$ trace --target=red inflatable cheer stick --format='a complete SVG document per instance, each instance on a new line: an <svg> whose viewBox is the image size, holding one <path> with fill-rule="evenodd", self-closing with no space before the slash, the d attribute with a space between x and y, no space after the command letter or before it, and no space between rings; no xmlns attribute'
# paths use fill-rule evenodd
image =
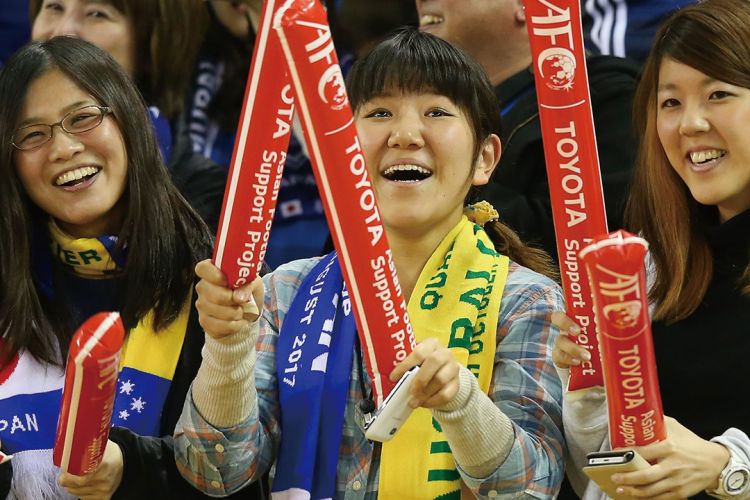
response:
<svg viewBox="0 0 750 500"><path fill-rule="evenodd" d="M265 0L257 36L225 192L214 252L213 261L224 273L231 288L242 286L255 278L265 255L290 138L294 109L294 97L276 34L270 25L274 14L279 8L280 0Z"/></svg>
<svg viewBox="0 0 750 500"><path fill-rule="evenodd" d="M387 378L394 366L411 352L414 345L414 336L382 223L365 160L359 141L324 8L315 0L291 0L286 2L274 21L294 85L306 138L316 178L353 307L362 346L368 357L367 367L373 383L375 403L379 406L394 384Z"/></svg>
<svg viewBox="0 0 750 500"><path fill-rule="evenodd" d="M71 342L66 368L60 416L58 422L52 462L66 472L80 476L95 470L100 464L108 437L115 396L121 350L125 334L120 315L115 312L103 312L92 316L76 331Z"/></svg>
<svg viewBox="0 0 750 500"><path fill-rule="evenodd" d="M596 321L603 361L608 407L611 444L613 448L639 446L662 440L666 437L649 317L644 266L643 262L648 246L645 240L623 231L618 231L600 239L581 250L580 255L586 265L595 303Z"/></svg>
<svg viewBox="0 0 750 500"><path fill-rule="evenodd" d="M573 390L602 385L601 363L593 327L593 308L588 282L577 253L593 238L607 233L606 219L583 44L579 0L524 0L527 27L531 44L536 89L562 282L566 301L567 314L579 324L582 330L575 340L591 352L591 361L572 367L569 388Z"/></svg>

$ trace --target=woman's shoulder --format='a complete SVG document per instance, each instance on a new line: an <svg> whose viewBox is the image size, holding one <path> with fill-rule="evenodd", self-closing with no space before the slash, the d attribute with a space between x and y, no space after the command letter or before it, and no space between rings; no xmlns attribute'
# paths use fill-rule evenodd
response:
<svg viewBox="0 0 750 500"><path fill-rule="evenodd" d="M553 310L564 310L564 301L560 285L550 278L521 265L511 260L509 264L501 305L501 316L504 311L533 308L539 308Z"/></svg>

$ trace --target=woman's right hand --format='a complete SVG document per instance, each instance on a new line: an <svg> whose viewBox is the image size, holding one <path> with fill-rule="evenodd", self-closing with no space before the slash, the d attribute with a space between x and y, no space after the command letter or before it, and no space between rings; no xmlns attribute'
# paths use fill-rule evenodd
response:
<svg viewBox="0 0 750 500"><path fill-rule="evenodd" d="M559 329L560 333L555 339L552 354L553 361L558 368L568 369L571 366L577 366L586 361L590 361L591 357L590 353L586 348L575 343L570 337L574 337L581 333L580 327L562 311L557 311L552 313L551 322Z"/></svg>
<svg viewBox="0 0 750 500"><path fill-rule="evenodd" d="M248 284L233 290L228 287L226 278L221 270L214 265L211 260L207 259L198 263L195 268L196 275L201 279L196 286L197 295L196 308L199 314L199 323L207 334L212 337L218 339L237 333L249 322L255 321L259 315L257 304L263 304L263 284L260 276Z"/></svg>

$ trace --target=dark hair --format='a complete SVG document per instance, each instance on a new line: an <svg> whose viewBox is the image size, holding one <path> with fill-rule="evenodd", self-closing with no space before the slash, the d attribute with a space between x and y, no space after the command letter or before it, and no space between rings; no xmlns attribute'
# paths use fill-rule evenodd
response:
<svg viewBox="0 0 750 500"><path fill-rule="evenodd" d="M255 39L252 23L248 20L250 36L244 39L240 39L234 35L220 22L208 1L207 8L210 15L210 23L205 35L202 55L222 62L222 69L221 83L210 102L208 112L209 117L216 122L223 131L234 131L239 121L244 97L245 85L249 71Z"/></svg>
<svg viewBox="0 0 750 500"><path fill-rule="evenodd" d="M677 321L690 315L703 300L713 272L712 254L704 230L709 213L715 216L715 210L700 204L694 199L686 185L671 166L658 136L656 124L659 71L664 58L669 58L691 67L715 79L750 89L750 4L745 0L705 0L682 8L668 19L657 34L650 54L645 64L634 102L634 121L640 145L632 186L625 214L628 228L641 234L648 240L656 271L655 281L649 297L656 304L654 319ZM739 278L743 294L750 297L750 265Z"/></svg>
<svg viewBox="0 0 750 500"><path fill-rule="evenodd" d="M473 159L477 157L491 134L500 132L500 117L499 104L486 74L481 66L465 51L431 34L408 27L398 30L389 38L382 42L363 58L357 61L348 75L347 84L350 101L355 112L369 100L394 90L412 93L433 92L447 97L460 108L467 116L474 135ZM504 224L496 222L486 224L485 228L498 251L505 254L518 263L548 276L557 277L557 272L551 258L543 250L526 246L514 231ZM471 189L466 200L475 194Z"/></svg>
<svg viewBox="0 0 750 500"><path fill-rule="evenodd" d="M135 81L149 104L158 106L162 114L171 119L175 118L184 107L187 92L208 19L203 0L103 0L126 16L132 22L135 39ZM29 0L30 19L32 26L39 13L44 0Z"/></svg>
<svg viewBox="0 0 750 500"><path fill-rule="evenodd" d="M39 256L34 238L40 231L47 239L46 222L49 217L31 202L18 178L14 163L14 151L10 139L18 123L29 86L38 78L49 71L59 71L91 95L98 103L111 109L124 141L128 164L124 196L126 213L118 241L119 250L127 246L122 315L126 328L132 328L152 309L154 313L154 329L159 330L170 324L180 312L194 281L193 266L211 253L211 237L205 225L174 187L163 164L146 106L127 74L108 54L88 42L68 37L56 37L48 41L31 43L18 51L0 72L0 104L4 117L0 124L0 167L4 180L0 185L0 197L3 201L3 209L0 213L0 304L0 331L6 335L0 358L5 359L23 348L43 362L59 363L58 352L65 353L72 331L70 314L51 303L40 289L41 284L32 267ZM40 250L48 257L48 244Z"/></svg>

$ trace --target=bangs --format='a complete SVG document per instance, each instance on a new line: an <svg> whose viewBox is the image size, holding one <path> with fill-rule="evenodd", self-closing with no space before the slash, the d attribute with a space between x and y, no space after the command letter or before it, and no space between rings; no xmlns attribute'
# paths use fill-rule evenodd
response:
<svg viewBox="0 0 750 500"><path fill-rule="evenodd" d="M469 59L455 47L440 39L412 30L399 32L399 36L387 40L376 47L364 58L356 62L349 75L347 83L350 101L355 112L361 105L375 97L389 94L408 93L433 93L445 96L464 109L470 109L475 96L471 89L475 88L477 83L471 80L470 75L475 75L482 70L473 60Z"/></svg>

